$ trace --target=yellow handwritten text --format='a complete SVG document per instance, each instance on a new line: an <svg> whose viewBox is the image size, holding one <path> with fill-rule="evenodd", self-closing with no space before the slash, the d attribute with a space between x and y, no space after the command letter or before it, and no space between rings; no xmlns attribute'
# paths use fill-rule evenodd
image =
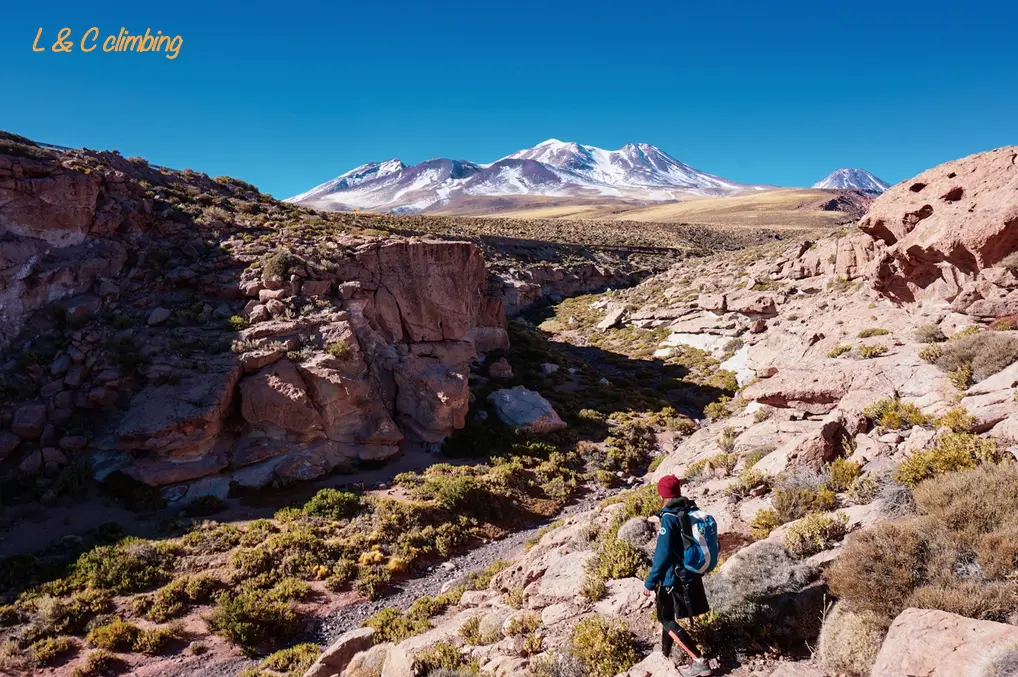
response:
<svg viewBox="0 0 1018 677"><path fill-rule="evenodd" d="M153 34L150 28L146 28L144 34L133 34L122 26L117 34L108 34L101 42L103 52L143 52L163 53L167 59L174 60L179 56L183 41L181 35L169 36L158 30ZM93 52L100 43L101 33L100 27L94 26L89 28L83 33L77 46L81 52L88 53ZM55 53L68 53L74 51L75 43L71 40L72 28L64 27L58 31L56 40L48 50ZM40 47L39 43L43 36L44 29L40 27L37 32L31 48L33 52L46 52L46 47Z"/></svg>

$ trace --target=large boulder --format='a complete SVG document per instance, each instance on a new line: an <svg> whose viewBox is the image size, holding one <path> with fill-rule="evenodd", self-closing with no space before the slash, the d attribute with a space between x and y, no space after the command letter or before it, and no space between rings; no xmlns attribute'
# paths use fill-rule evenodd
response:
<svg viewBox="0 0 1018 677"><path fill-rule="evenodd" d="M904 302L930 298L952 299L960 293L962 284L974 279L981 270L995 264L1018 248L1018 146L1009 146L959 159L937 166L891 188L875 200L868 213L859 223L860 229L888 247L872 264L869 275L874 287L895 300Z"/></svg>
<svg viewBox="0 0 1018 677"><path fill-rule="evenodd" d="M374 629L370 628L359 628L347 632L342 635L327 648L313 665L304 673L304 677L334 677L342 673L355 655L370 648L373 644Z"/></svg>
<svg viewBox="0 0 1018 677"><path fill-rule="evenodd" d="M528 432L537 433L551 432L567 427L549 402L538 393L520 385L510 389L503 389L492 393L487 397L494 405L499 419L505 424Z"/></svg>
<svg viewBox="0 0 1018 677"><path fill-rule="evenodd" d="M1018 646L1018 627L1006 624L972 619L938 610L926 609L906 609L894 620L881 648L871 673L872 677L900 677L904 675L922 675L926 677L986 677L985 665L994 658L994 653Z"/></svg>

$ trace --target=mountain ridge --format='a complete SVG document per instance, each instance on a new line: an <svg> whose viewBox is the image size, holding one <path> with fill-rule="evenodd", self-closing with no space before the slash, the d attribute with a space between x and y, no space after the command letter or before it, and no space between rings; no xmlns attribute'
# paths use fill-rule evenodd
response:
<svg viewBox="0 0 1018 677"><path fill-rule="evenodd" d="M582 199L617 198L653 202L672 201L694 196L721 196L743 191L764 190L772 186L746 184L701 171L679 161L651 144L630 143L615 151L551 138L532 147L517 151L488 164L437 158L410 167L396 159L378 163L367 163L291 198L286 201L322 209L344 211L363 209L400 213L426 212L453 206L469 198L522 195L564 197Z"/></svg>

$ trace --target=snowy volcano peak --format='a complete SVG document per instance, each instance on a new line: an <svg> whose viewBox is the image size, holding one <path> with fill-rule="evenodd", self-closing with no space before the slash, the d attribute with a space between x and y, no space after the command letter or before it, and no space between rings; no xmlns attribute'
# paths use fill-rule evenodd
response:
<svg viewBox="0 0 1018 677"><path fill-rule="evenodd" d="M858 190L870 194L882 194L890 185L867 170L859 168L842 168L836 170L812 186L813 188Z"/></svg>

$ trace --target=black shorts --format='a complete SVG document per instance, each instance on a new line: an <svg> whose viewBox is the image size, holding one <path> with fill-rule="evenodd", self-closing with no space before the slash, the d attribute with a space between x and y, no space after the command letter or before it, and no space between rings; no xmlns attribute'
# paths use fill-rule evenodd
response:
<svg viewBox="0 0 1018 677"><path fill-rule="evenodd" d="M663 623L673 619L687 619L707 613L710 609L705 592L701 577L692 574L686 582L678 582L672 587L659 586L657 593L657 612L658 620Z"/></svg>

